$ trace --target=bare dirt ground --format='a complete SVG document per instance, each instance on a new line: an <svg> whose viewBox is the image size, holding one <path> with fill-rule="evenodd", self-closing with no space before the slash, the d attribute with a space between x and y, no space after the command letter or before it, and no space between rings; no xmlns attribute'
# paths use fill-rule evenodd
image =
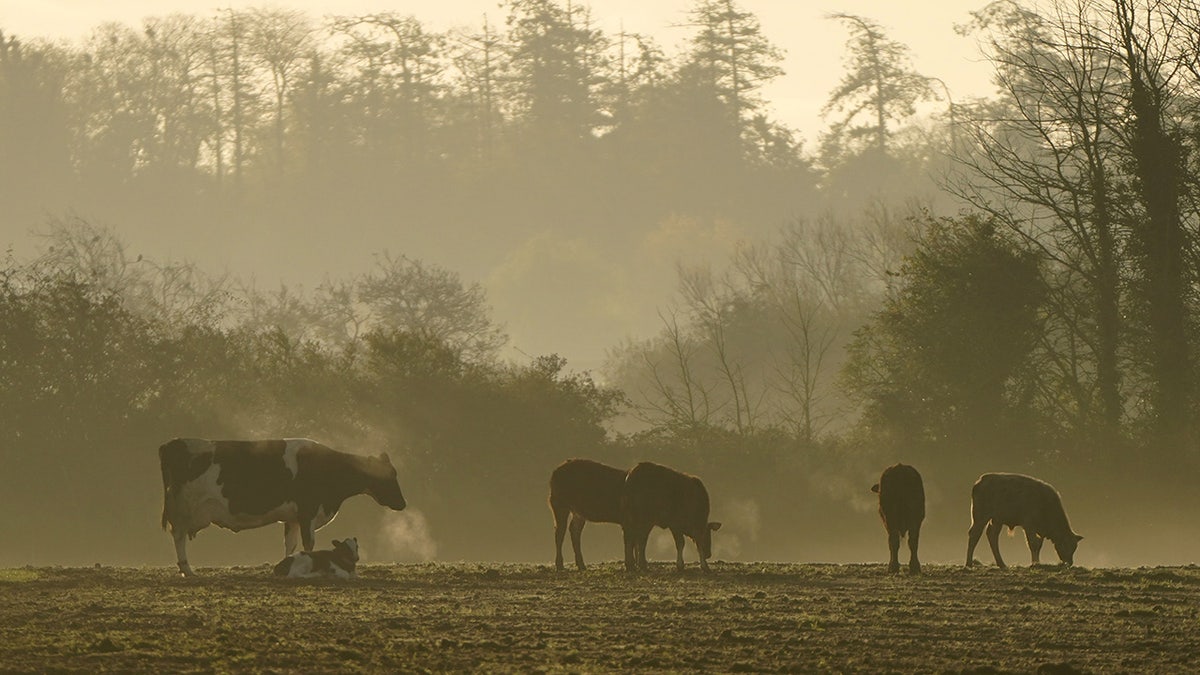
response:
<svg viewBox="0 0 1200 675"><path fill-rule="evenodd" d="M351 671L602 672L624 670L759 672L866 671L874 672L1196 672L1200 667L1200 568L1072 569L1053 567L1002 569L928 566L923 577L887 576L883 565L717 564L708 576L691 569L681 576L663 564L643 576L629 577L612 562L581 573L534 565L462 564L361 566L359 580L303 582L272 578L268 566L202 569L196 579L180 579L168 568L27 568L0 570L0 670L24 672Z"/></svg>

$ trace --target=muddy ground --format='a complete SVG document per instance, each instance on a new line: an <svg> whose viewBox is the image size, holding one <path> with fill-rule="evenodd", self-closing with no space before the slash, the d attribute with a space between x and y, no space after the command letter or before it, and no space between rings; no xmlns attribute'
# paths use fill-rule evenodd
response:
<svg viewBox="0 0 1200 675"><path fill-rule="evenodd" d="M664 671L789 672L838 671L1196 672L1200 665L1200 568L1082 569L927 566L924 576L888 576L881 565L717 564L708 576L691 569L681 576L662 564L645 576L629 577L612 562L582 572L557 573L547 565L461 564L361 566L359 579L345 582L302 582L272 578L269 566L201 569L197 578L181 579L168 568L25 568L0 570L0 671L390 671Z"/></svg>

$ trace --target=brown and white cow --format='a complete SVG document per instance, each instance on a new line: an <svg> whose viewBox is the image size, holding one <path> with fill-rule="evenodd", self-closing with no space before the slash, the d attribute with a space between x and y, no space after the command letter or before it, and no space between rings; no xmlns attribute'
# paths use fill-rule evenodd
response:
<svg viewBox="0 0 1200 675"><path fill-rule="evenodd" d="M555 521L556 569L564 570L562 546L569 525L576 567L584 571L585 567L581 551L581 534L585 524L589 521L621 524L622 520L621 500L625 483L626 471L587 459L572 459L564 462L553 471L550 480L549 504Z"/></svg>
<svg viewBox="0 0 1200 675"><path fill-rule="evenodd" d="M235 531L284 522L285 554L291 555L302 542L305 552L314 549L314 532L333 520L345 499L362 493L370 496L379 504L398 511L407 507L394 468L386 454L366 457L339 452L309 439L293 439L250 441L215 441L199 439L174 439L158 448L165 496L161 525L173 535L180 573L186 577L194 574L187 560L186 542L211 523Z"/></svg>
<svg viewBox="0 0 1200 675"><path fill-rule="evenodd" d="M626 474L623 502L624 515L625 563L627 571L644 570L648 568L645 551L650 531L656 526L671 530L677 549L677 570L683 571L684 535L690 537L696 544L702 569L708 571L707 559L711 557L712 532L720 529L721 523L708 521L710 507L709 496L703 482L698 478L655 463L641 462Z"/></svg>
<svg viewBox="0 0 1200 675"><path fill-rule="evenodd" d="M914 467L902 464L897 464L884 470L879 481L870 489L879 495L879 513L887 532L890 556L888 572L897 573L900 568L898 556L900 539L907 535L910 553L909 570L911 574L920 574L921 570L918 555L920 530L925 514L925 497L922 478Z"/></svg>
<svg viewBox="0 0 1200 675"><path fill-rule="evenodd" d="M290 554L274 567L273 573L277 576L293 578L311 578L328 577L342 579L348 579L356 577L356 565L359 560L359 555L357 539L352 537L344 540L332 540L333 549L308 552L298 552Z"/></svg>
<svg viewBox="0 0 1200 675"><path fill-rule="evenodd" d="M1018 526L1023 528L1034 565L1039 564L1039 555L1044 539L1051 539L1061 561L1068 565L1073 564L1073 556L1082 537L1073 532L1062 505L1059 493L1049 484L1026 475L1006 473L989 473L981 476L974 485L972 491L972 524L970 529L967 553L967 567L976 564L973 558L974 549L986 525L988 538L997 566L1006 567L999 550L998 536L1005 525L1011 530Z"/></svg>

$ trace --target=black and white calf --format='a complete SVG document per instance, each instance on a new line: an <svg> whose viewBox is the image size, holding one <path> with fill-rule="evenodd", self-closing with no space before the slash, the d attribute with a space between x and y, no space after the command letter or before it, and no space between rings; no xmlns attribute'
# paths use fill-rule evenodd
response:
<svg viewBox="0 0 1200 675"><path fill-rule="evenodd" d="M300 578L332 577L342 579L348 579L356 577L355 568L359 557L357 539L352 537L344 540L333 540L333 549L308 552L298 552L287 556L274 567L274 574L281 577Z"/></svg>
<svg viewBox="0 0 1200 675"><path fill-rule="evenodd" d="M386 454L366 457L339 452L307 438L257 441L214 441L199 439L175 439L159 447L164 493L163 528L172 532L180 574L187 576L194 574L187 560L186 542L211 523L235 531L259 527L279 521L285 524L285 555L293 554L302 542L304 551L313 551L315 531L332 521L346 498L365 493L381 505L399 511L406 507L395 470Z"/></svg>

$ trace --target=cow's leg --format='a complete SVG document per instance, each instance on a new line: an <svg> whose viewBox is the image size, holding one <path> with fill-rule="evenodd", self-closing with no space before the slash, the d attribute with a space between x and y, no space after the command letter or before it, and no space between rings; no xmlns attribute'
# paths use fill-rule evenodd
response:
<svg viewBox="0 0 1200 675"><path fill-rule="evenodd" d="M304 552L312 552L315 546L315 533L313 528L312 519L300 521L299 526L303 548Z"/></svg>
<svg viewBox="0 0 1200 675"><path fill-rule="evenodd" d="M628 524L622 526L624 544L625 548L625 567L627 572L634 572L637 566L636 539L635 526Z"/></svg>
<svg viewBox="0 0 1200 675"><path fill-rule="evenodd" d="M981 519L975 518L968 533L968 543L966 565L969 567L975 564L973 556L976 546L985 529L986 522Z"/></svg>
<svg viewBox="0 0 1200 675"><path fill-rule="evenodd" d="M300 544L301 532L299 523L292 521L284 521L285 556L289 556L295 553Z"/></svg>
<svg viewBox="0 0 1200 675"><path fill-rule="evenodd" d="M648 525L639 533L638 542L638 550L639 566L642 571L648 571L648 560L646 555L646 551L648 547L648 539L653 529L653 525Z"/></svg>
<svg viewBox="0 0 1200 675"><path fill-rule="evenodd" d="M581 516L575 514L571 517L569 526L576 565L578 570L584 570L585 566L582 555L581 548L581 533L587 521Z"/></svg>
<svg viewBox="0 0 1200 675"><path fill-rule="evenodd" d="M889 559L888 572L893 574L898 573L899 569L898 555L901 537L899 531L889 528L888 533Z"/></svg>
<svg viewBox="0 0 1200 675"><path fill-rule="evenodd" d="M993 553L997 566L1003 569L1007 567L1001 556L999 546L999 537L1000 533L1003 528L1003 524L993 521L987 526L987 535L988 541Z"/></svg>
<svg viewBox="0 0 1200 675"><path fill-rule="evenodd" d="M562 552L562 546L567 530L569 514L569 509L560 509L552 507L555 523L555 540L556 552L555 561L556 569L562 571L564 568L564 562Z"/></svg>
<svg viewBox="0 0 1200 675"><path fill-rule="evenodd" d="M1025 528L1025 534L1028 546L1031 553L1032 561L1032 565L1039 565L1040 551L1045 539L1036 533Z"/></svg>
<svg viewBox="0 0 1200 675"><path fill-rule="evenodd" d="M677 559L676 563L677 571L681 572L684 571L685 567L683 552L685 545L685 538L683 534L680 530L672 528L670 531L674 540L677 550Z"/></svg>
<svg viewBox="0 0 1200 675"><path fill-rule="evenodd" d="M194 576L194 572L188 563L186 549L187 539L187 533L182 529L172 532L177 556L177 563L180 574L186 577Z"/></svg>
<svg viewBox="0 0 1200 675"><path fill-rule="evenodd" d="M910 552L909 570L911 574L921 574L921 569L918 557L918 549L920 533L920 525L918 524L908 532L908 544Z"/></svg>
<svg viewBox="0 0 1200 675"><path fill-rule="evenodd" d="M652 526L645 527L631 524L623 526L625 546L625 558L626 570L630 572L647 569L645 554L646 541Z"/></svg>

